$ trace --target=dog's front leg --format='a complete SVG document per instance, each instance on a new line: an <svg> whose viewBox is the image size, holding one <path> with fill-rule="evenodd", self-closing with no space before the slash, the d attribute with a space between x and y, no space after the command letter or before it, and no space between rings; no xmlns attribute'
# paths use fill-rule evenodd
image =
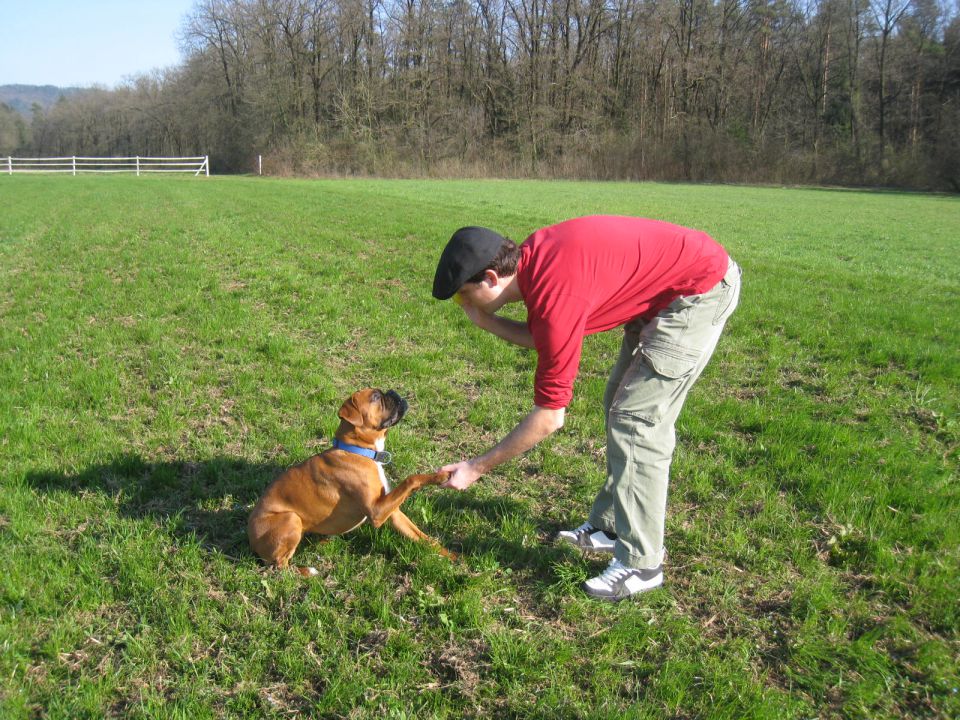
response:
<svg viewBox="0 0 960 720"><path fill-rule="evenodd" d="M445 482L450 477L448 472L420 474L410 476L396 486L391 492L381 496L369 508L368 515L371 522L378 529L387 519L414 491L426 485L433 485Z"/></svg>
<svg viewBox="0 0 960 720"><path fill-rule="evenodd" d="M421 530L398 508L389 517L389 521L399 533L412 540L425 542L431 545L443 556L455 561L458 555L447 550L440 545L438 541L428 535Z"/></svg>

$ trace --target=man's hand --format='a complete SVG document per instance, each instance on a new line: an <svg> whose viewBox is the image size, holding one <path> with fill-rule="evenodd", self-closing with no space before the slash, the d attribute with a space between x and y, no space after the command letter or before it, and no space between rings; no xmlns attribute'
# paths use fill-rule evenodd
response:
<svg viewBox="0 0 960 720"><path fill-rule="evenodd" d="M438 471L451 473L450 479L440 485L440 487L462 490L466 489L478 479L482 472L468 460L458 463L445 466Z"/></svg>
<svg viewBox="0 0 960 720"><path fill-rule="evenodd" d="M467 300L463 299L459 304L469 320L478 327L485 330L484 321L489 319L489 314L477 307L473 305Z"/></svg>

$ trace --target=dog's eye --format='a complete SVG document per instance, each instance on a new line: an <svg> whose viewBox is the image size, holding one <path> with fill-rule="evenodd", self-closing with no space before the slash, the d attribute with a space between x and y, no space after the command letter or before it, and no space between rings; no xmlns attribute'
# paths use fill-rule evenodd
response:
<svg viewBox="0 0 960 720"><path fill-rule="evenodd" d="M381 394L379 391L375 391L372 395L372 400L378 402L382 401L381 400Z"/></svg>

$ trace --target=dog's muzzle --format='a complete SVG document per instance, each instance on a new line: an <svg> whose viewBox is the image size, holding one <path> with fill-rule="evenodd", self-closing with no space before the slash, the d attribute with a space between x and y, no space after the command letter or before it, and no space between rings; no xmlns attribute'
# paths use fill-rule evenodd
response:
<svg viewBox="0 0 960 720"><path fill-rule="evenodd" d="M392 389L382 395L392 407L389 416L381 423L381 428L385 429L393 426L400 422L406 413L409 407L408 402Z"/></svg>

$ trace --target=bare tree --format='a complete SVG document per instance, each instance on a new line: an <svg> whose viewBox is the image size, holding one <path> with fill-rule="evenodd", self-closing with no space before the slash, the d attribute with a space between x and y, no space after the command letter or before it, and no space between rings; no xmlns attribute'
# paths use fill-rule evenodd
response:
<svg viewBox="0 0 960 720"><path fill-rule="evenodd" d="M960 92L956 10L947 0L199 0L181 29L184 63L168 72L135 79L113 92L101 90L36 113L24 136L37 151L143 151L148 148L212 154L215 169L249 170L252 156L261 151L287 171L431 173L443 168L471 168L475 172L579 176L919 183L952 183L944 158L952 158Z"/></svg>

